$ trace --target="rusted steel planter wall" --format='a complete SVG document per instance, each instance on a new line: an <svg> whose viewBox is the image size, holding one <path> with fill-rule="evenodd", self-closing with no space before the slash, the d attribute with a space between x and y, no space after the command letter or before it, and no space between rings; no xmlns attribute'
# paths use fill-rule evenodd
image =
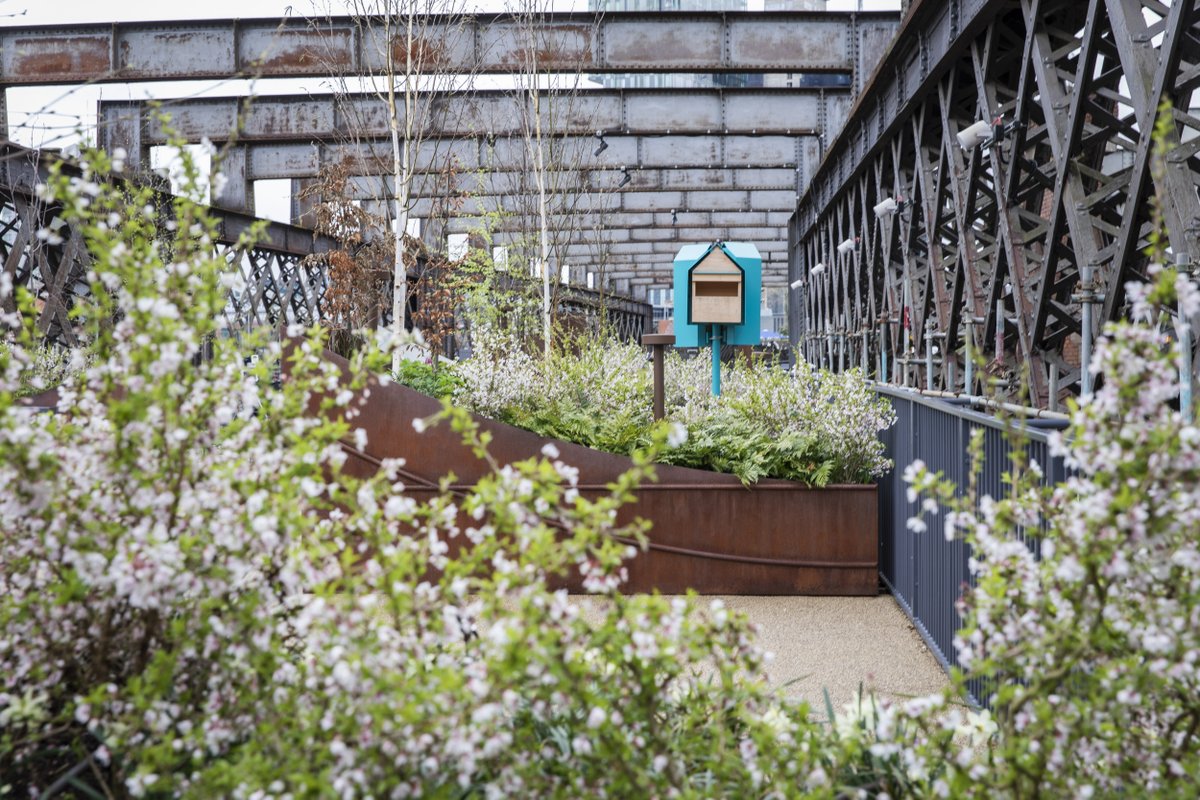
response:
<svg viewBox="0 0 1200 800"><path fill-rule="evenodd" d="M767 480L747 489L732 475L664 465L657 467L658 481L640 488L636 502L625 508L623 521L639 516L652 522L650 548L629 562L628 592L682 593L690 588L704 594L783 594L872 595L878 588L878 535L877 486L851 485L812 489L790 481ZM439 401L402 386L394 385L375 386L355 422L369 437L365 456L355 456L365 470L382 458L404 458L409 490L416 496L435 491L440 478L453 472L460 486L469 487L486 474L488 466L477 459L448 426L436 426L417 434L411 420L436 414L441 408ZM580 469L579 488L585 495L606 492L606 485L631 467L630 459L557 440L552 440L490 419L475 417L482 429L491 433L490 453L502 464L537 456L550 441L559 449L563 461Z"/></svg>

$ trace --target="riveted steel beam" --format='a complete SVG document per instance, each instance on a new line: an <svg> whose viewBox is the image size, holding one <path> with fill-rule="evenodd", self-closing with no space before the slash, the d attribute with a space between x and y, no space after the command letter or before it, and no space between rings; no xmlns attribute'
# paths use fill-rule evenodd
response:
<svg viewBox="0 0 1200 800"><path fill-rule="evenodd" d="M607 263L613 263L613 256L654 256L657 260L651 264L647 261L647 266L653 270L670 270L673 258L681 247L681 243L669 242L617 242L619 243L572 244L556 249L565 258L572 259L579 258L608 259ZM786 245L774 246L770 242L756 243L765 262L770 260L781 261L784 257ZM697 241L711 241L711 239L698 239Z"/></svg>
<svg viewBox="0 0 1200 800"><path fill-rule="evenodd" d="M569 241L584 241L590 245L643 242L650 243L675 243L677 250L679 245L698 242L725 241L748 241L778 250L785 239L785 229L740 226L736 227L694 228L624 228L612 227L596 230L581 229L570 236ZM533 246L538 240L537 228L524 230L494 231L489 238L496 245L520 244L527 246Z"/></svg>
<svg viewBox="0 0 1200 800"><path fill-rule="evenodd" d="M544 175L551 194L570 194L592 192L617 195L651 192L671 195L683 193L693 196L692 207L701 210L757 207L782 210L794 205L796 193L796 172L790 169L742 170L698 169L641 169L635 167L624 169L588 170L551 170ZM536 195L537 191L531 176L525 173L505 172L500 173L440 175L429 173L417 174L409 184L410 196L418 198L460 198L467 200L477 194L514 195ZM392 178L358 176L350 179L350 198L366 199L394 196ZM686 196L680 203L666 207L680 209L689 207Z"/></svg>
<svg viewBox="0 0 1200 800"><path fill-rule="evenodd" d="M814 136L692 136L674 135L604 136L605 149L595 156L599 141L595 136L557 138L554 147L557 163L569 163L577 170L619 169L625 167L646 169L761 170L791 169L798 174L797 183L817 168L820 156L819 138ZM350 175L375 175L391 173L391 147L389 142L373 141L328 144L299 136L295 141L255 142L236 145L245 148L251 180L316 178L326 167L344 167ZM529 156L525 140L515 137L503 137L490 144L483 138L423 141L414 158L414 172L442 172L449 164L458 173L526 171ZM118 145L136 153L128 138L101 134L101 143L110 151Z"/></svg>
<svg viewBox="0 0 1200 800"><path fill-rule="evenodd" d="M378 20L342 17L239 19L10 27L0 29L0 84L10 86L106 81L151 81L241 77L293 77L380 73L391 47ZM595 73L728 72L778 72L867 74L861 59L873 60L891 38L899 21L896 12L790 12L584 13L551 13L539 18L539 40L550 42L538 52L540 70ZM422 20L419 47L426 69L449 73L513 73L525 62L528 36L521 20L510 15L480 15Z"/></svg>
<svg viewBox="0 0 1200 800"><path fill-rule="evenodd" d="M699 88L695 89L587 89L572 93L543 91L538 102L545 129L555 136L588 136L600 131L607 135L742 135L820 136L837 131L852 104L849 89L772 88L768 89ZM234 137L243 142L284 141L376 141L391 137L386 102L373 95L272 95L255 97L212 97L147 101L100 101L98 117L100 127L132 138L121 130L133 126L143 147L167 143L165 116L173 134L192 142L205 138L218 143ZM438 93L418 96L412 120L425 128L425 137L438 139L520 137L533 117L530 98L510 91L488 90L466 93Z"/></svg>
<svg viewBox="0 0 1200 800"><path fill-rule="evenodd" d="M777 231L784 238L790 211L760 212L695 212L679 211L675 212L649 212L576 213L564 212L556 215L556 219L571 229L586 230L605 228L613 230L650 228L714 230L723 228L746 227L768 228ZM536 230L536 222L532 219L517 217L506 217L490 220L455 217L446 221L445 232L450 233L471 233L483 230L485 223L494 233ZM387 209L380 209L386 215Z"/></svg>
<svg viewBox="0 0 1200 800"><path fill-rule="evenodd" d="M589 192L585 190L577 192L564 191L547 198L551 212L655 212L668 213L673 210L773 212L788 210L794 206L795 193L783 190L671 191L650 190L642 191ZM463 198L452 198L452 203L442 198L421 197L414 200L409 210L410 217L427 218L444 213L445 208L450 207L453 216L477 217L491 215L531 213L535 206L531 206L532 198L506 195L475 195ZM378 183L350 188L349 199L368 200L390 196L390 190L377 191Z"/></svg>

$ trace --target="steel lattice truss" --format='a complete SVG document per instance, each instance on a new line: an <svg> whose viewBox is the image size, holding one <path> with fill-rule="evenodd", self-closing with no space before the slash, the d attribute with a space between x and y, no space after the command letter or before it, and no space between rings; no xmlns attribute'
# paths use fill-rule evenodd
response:
<svg viewBox="0 0 1200 800"><path fill-rule="evenodd" d="M49 341L67 345L79 344L78 324L68 314L89 295L87 273L92 262L81 233L71 224L55 223L56 211L38 198L34 188L48 177L48 160L33 151L0 142L0 267L11 276L14 285L27 288L35 300L38 328ZM211 209L219 221L213 255L224 260L240 279L231 291L225 310L225 328L232 334L263 326L274 329L293 323L309 326L325 320L322 303L328 286L326 264L306 256L331 250L337 243L299 227L268 221L257 245L249 248L237 246L244 232L252 225L264 222L229 210ZM651 307L626 298L573 287L558 293L561 310L596 325L603 318L623 338L635 338L649 326ZM38 235L41 230L53 231L62 242L54 244ZM10 313L16 309L11 295L5 298L0 312ZM161 194L159 206L163 210L171 208L170 195Z"/></svg>
<svg viewBox="0 0 1200 800"><path fill-rule="evenodd" d="M90 294L87 273L92 261L79 231L71 224L56 222L56 211L37 198L32 188L46 179L47 165L33 152L7 144L0 147L0 262L16 286L24 286L33 295L38 312L37 326L49 340L69 345L78 344L77 323L69 318L70 311ZM217 211L220 222L214 244L214 256L225 260L240 277L240 287L231 291L224 322L231 334L262 325L274 327L287 323L313 324L321 319L321 303L327 286L323 266L303 263L306 255L330 248L332 241L313 237L311 231L271 222L259 245L248 249L236 247L241 234L256 220L249 216ZM38 235L41 230L54 231L63 242L54 245ZM169 195L162 194L159 208L165 211L171 207ZM16 309L11 295L4 300L4 312Z"/></svg>
<svg viewBox="0 0 1200 800"><path fill-rule="evenodd" d="M1199 120L1189 111L1200 76L1200 20L1195 0L1166 4L1150 0L952 0L940 4L927 1L915 7L792 218L789 279L804 283L792 300L793 332L810 360L865 368L891 381L940 389L961 388L965 337L991 360L988 371L1015 383L1027 376L1035 400L1042 403L1078 385L1082 303L1098 296L1094 328L1126 314L1125 282L1144 277L1157 206L1169 237L1171 256L1193 263L1200 257ZM956 136L971 124L1002 118L1002 134L972 149L963 149ZM1152 138L1158 103L1167 98L1169 133L1162 158L1155 158ZM928 382L923 365L927 338L940 352ZM897 212L876 215L875 206L889 197L903 202ZM1094 267L1095 285L1081 286L1081 270ZM837 244L857 239L851 252L840 254Z"/></svg>

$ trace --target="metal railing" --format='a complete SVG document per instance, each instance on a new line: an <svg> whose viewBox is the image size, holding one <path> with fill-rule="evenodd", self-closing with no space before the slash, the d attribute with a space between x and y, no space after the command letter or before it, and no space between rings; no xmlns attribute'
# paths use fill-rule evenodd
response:
<svg viewBox="0 0 1200 800"><path fill-rule="evenodd" d="M967 588L976 585L968 567L970 547L960 540L947 541L944 535L944 510L924 517L929 529L919 534L907 529L907 522L920 508L907 500L907 486L902 478L905 467L919 459L967 492L972 466L969 448L973 432L983 430L983 462L976 478L977 497L1003 498L1012 490L1002 477L1010 468L1010 457L1015 441L1042 470L1041 484L1049 486L1062 482L1067 474L1062 458L1050 456L1048 427L1064 427L1061 420L1025 420L1014 432L1015 420L1006 421L974 410L964 403L926 397L916 392L877 384L874 391L890 400L897 416L896 424L881 436L896 467L879 480L880 546L880 576L945 670L957 663L953 641L961 622L955 604ZM991 689L975 679L967 685L974 699L986 702ZM1036 554L1040 549L1040 539L1030 536L1025 542Z"/></svg>

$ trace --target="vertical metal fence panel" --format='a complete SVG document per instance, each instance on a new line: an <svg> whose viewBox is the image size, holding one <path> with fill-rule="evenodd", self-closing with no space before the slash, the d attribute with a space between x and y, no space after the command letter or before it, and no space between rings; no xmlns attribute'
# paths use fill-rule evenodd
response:
<svg viewBox="0 0 1200 800"><path fill-rule="evenodd" d="M1012 492L1004 477L1011 470L1011 424L960 405L885 386L876 386L876 391L890 400L898 418L895 425L881 436L895 467L880 480L880 575L945 669L957 664L953 641L961 622L956 607L966 588L976 585L969 569L970 547L960 540L947 541L944 534L944 512L923 515L928 529L918 534L908 529L908 520L920 512L920 505L909 503L903 473L906 466L919 459L957 485L962 496L967 493L971 478L970 441L978 430L983 436L983 463L976 477L977 497L1003 498ZM1037 462L1043 473L1042 485L1052 485L1065 479L1066 471L1061 458L1051 458L1048 430L1025 426L1019 430L1027 457ZM968 685L973 697L986 701L992 690L977 680ZM1036 536L1027 536L1026 542L1036 554L1041 548Z"/></svg>

